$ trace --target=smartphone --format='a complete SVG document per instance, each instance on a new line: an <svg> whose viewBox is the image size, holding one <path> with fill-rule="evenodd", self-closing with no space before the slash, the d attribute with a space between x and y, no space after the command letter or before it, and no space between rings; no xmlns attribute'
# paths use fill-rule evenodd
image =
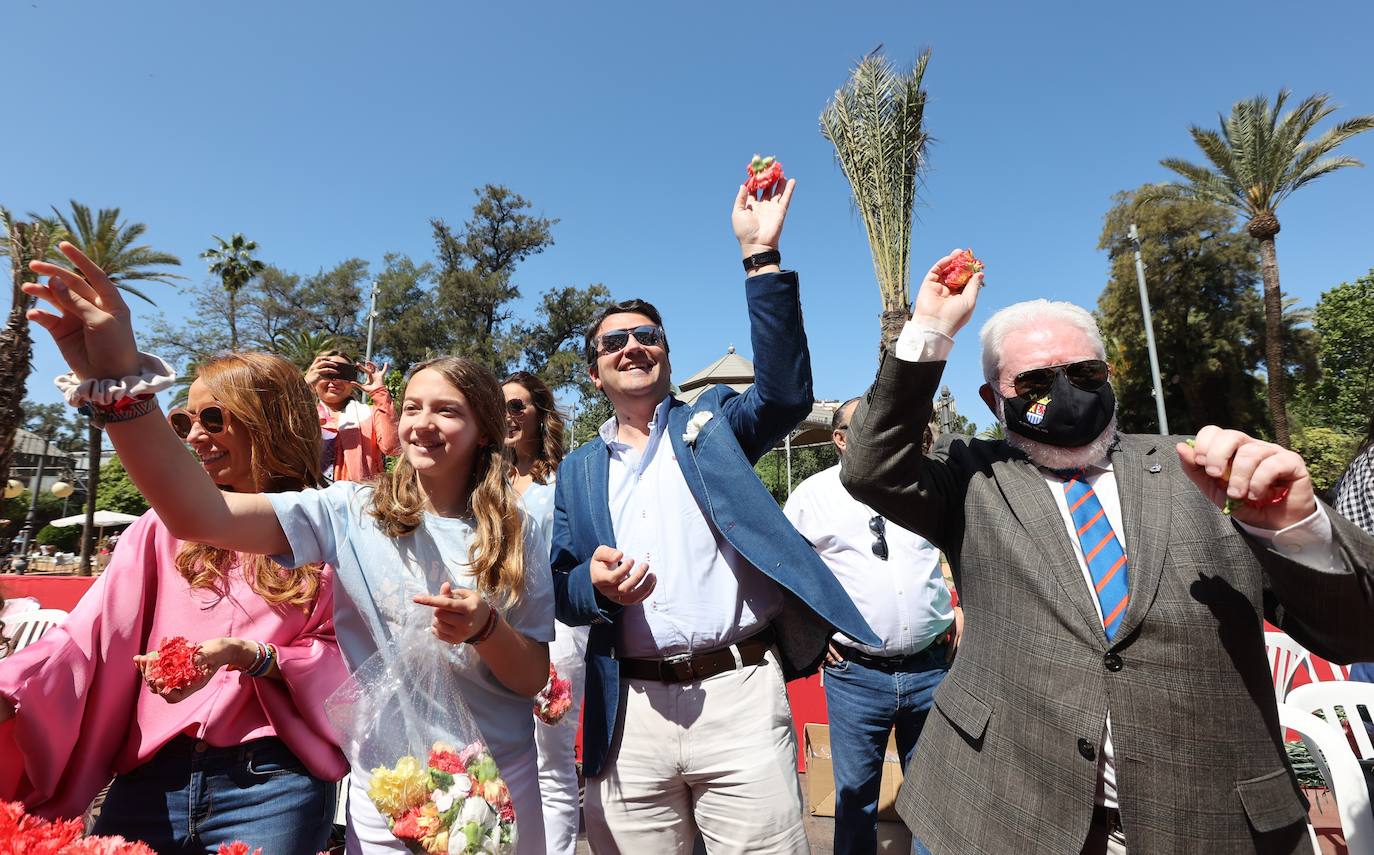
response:
<svg viewBox="0 0 1374 855"><path fill-rule="evenodd" d="M353 364L333 362L320 368L319 375L324 378L338 379L347 382L357 382L359 375L359 368Z"/></svg>

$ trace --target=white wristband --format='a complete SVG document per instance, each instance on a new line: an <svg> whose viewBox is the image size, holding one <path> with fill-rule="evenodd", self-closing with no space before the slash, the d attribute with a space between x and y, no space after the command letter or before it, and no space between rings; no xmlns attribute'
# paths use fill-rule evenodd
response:
<svg viewBox="0 0 1374 855"><path fill-rule="evenodd" d="M71 372L58 376L54 382L70 405L77 406L88 403L101 407L110 407L123 398L155 394L171 386L176 378L176 372L163 360L155 355L140 353L139 374L127 376L121 379L92 379L81 380Z"/></svg>

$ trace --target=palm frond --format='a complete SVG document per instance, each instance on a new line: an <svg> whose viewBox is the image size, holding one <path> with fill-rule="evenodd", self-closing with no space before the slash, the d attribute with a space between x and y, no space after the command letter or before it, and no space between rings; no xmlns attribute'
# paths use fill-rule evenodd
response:
<svg viewBox="0 0 1374 855"><path fill-rule="evenodd" d="M152 304L153 300L140 290L127 284L140 281L167 284L186 277L156 268L181 265L177 256L135 243L146 231L146 224L121 222L119 208L101 208L93 214L91 208L75 200L70 200L70 217L55 207L53 222L59 225L64 234L61 239L69 240L106 272L117 287Z"/></svg>
<svg viewBox="0 0 1374 855"><path fill-rule="evenodd" d="M834 145L837 160L850 185L854 204L864 223L885 309L905 308L909 303L909 262L913 215L919 182L926 164L925 148L929 140L924 123L925 91L922 84L931 51L922 51L908 73L900 73L881 53L881 46L863 58L854 68L845 84L837 91L820 116L821 134Z"/></svg>

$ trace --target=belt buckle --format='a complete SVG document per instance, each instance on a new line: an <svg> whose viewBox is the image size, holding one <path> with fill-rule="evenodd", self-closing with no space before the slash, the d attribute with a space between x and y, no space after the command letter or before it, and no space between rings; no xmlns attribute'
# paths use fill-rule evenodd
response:
<svg viewBox="0 0 1374 855"><path fill-rule="evenodd" d="M659 674L663 682L681 682L690 681L694 675L694 654L690 651L684 653L676 654L665 658L660 661ZM687 677L686 681L679 681L675 679L665 679L670 676L677 676L664 673L666 668L679 666L685 664Z"/></svg>

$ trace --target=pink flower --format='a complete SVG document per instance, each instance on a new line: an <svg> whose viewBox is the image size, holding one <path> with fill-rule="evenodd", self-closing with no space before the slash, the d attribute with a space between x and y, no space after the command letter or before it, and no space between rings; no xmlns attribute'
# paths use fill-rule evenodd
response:
<svg viewBox="0 0 1374 855"><path fill-rule="evenodd" d="M465 773L466 768L462 759L452 751L434 750L429 754L428 766L434 769L451 774Z"/></svg>
<svg viewBox="0 0 1374 855"><path fill-rule="evenodd" d="M197 644L190 644L185 637L176 636L163 639L156 652L156 659L151 668L154 677L162 682L167 689L180 689L192 685L204 675L204 670L196 661L196 655L201 647Z"/></svg>
<svg viewBox="0 0 1374 855"><path fill-rule="evenodd" d="M217 855L250 855L250 850L248 844L237 840L230 843L221 844L217 851ZM262 850L259 848L251 851L251 855L262 855Z"/></svg>
<svg viewBox="0 0 1374 855"><path fill-rule="evenodd" d="M571 681L558 676L555 668L551 662L549 681L534 699L535 714L544 722L550 725L557 724L572 706Z"/></svg>

